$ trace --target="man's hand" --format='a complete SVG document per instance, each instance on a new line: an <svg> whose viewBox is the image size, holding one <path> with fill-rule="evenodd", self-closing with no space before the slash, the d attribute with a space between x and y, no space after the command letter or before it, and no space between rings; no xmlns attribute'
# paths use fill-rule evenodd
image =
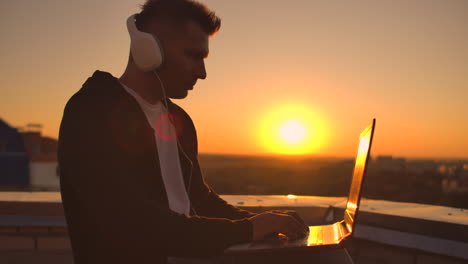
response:
<svg viewBox="0 0 468 264"><path fill-rule="evenodd" d="M269 212L281 214L287 214L295 218L299 223L303 224L306 228L308 231L308 226L305 222L296 211L290 210L273 210Z"/></svg>
<svg viewBox="0 0 468 264"><path fill-rule="evenodd" d="M253 241L256 241L264 239L267 236L274 234L282 233L291 239L296 239L307 235L308 228L297 214L296 212L292 211L272 211L259 214L250 218L249 219L252 224L253 228Z"/></svg>

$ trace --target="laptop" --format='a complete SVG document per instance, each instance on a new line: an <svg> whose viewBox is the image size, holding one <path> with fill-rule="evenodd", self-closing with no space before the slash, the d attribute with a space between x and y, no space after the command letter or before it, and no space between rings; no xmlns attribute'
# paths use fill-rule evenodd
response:
<svg viewBox="0 0 468 264"><path fill-rule="evenodd" d="M361 132L357 156L356 157L354 169L347 203L342 220L328 225L309 226L309 235L303 238L295 240L288 240L283 238L285 237L280 235L265 240L239 244L233 245L225 250L225 254L230 255L240 255L244 254L257 253L286 250L308 250L314 248L323 249L323 247L332 248L340 248L343 240L352 235L354 230L360 202L361 193L361 189L366 171L366 168L370 152L376 120L374 118L371 123Z"/></svg>

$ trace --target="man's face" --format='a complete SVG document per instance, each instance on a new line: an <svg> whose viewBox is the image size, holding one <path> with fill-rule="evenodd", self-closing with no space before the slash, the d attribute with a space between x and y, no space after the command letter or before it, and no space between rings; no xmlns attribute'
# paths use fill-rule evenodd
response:
<svg viewBox="0 0 468 264"><path fill-rule="evenodd" d="M204 60L208 55L209 50L208 45L208 34L204 32L199 24L190 20L178 30L172 33L170 37L163 40L164 50L164 64L159 73L163 80L167 97L179 99L187 97L188 90L192 90L197 80L206 78L206 73Z"/></svg>

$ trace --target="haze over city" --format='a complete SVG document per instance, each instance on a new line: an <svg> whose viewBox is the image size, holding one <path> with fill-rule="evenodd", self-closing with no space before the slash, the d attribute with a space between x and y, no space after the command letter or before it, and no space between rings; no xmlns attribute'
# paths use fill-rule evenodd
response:
<svg viewBox="0 0 468 264"><path fill-rule="evenodd" d="M374 117L378 119L372 154L432 158L468 158L468 117L465 103L468 98L468 16L468 2L461 0L439 1L435 0L395 1L276 1L237 1L201 0L222 18L221 31L210 39L210 54L206 61L208 79L198 82L185 100L176 100L193 118L198 132L200 152L255 155L260 154L304 154L351 157L355 155L359 133ZM91 1L21 0L12 2L0 1L2 41L0 45L1 60L0 65L0 117L13 126L22 126L28 123L42 123L44 135L57 138L61 118L66 102L95 70L109 71L117 78L123 73L129 54L129 39L125 23L128 16L139 11L139 5L145 1Z"/></svg>

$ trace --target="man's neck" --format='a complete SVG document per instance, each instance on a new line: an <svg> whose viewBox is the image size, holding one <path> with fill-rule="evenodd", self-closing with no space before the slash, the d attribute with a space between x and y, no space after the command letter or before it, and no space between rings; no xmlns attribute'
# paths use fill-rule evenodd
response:
<svg viewBox="0 0 468 264"><path fill-rule="evenodd" d="M127 67L127 69L119 79L119 81L137 93L141 97L146 101L151 104L155 104L161 100L163 96L162 94L162 90L161 86L154 73L148 72L150 73L138 73L129 71Z"/></svg>

